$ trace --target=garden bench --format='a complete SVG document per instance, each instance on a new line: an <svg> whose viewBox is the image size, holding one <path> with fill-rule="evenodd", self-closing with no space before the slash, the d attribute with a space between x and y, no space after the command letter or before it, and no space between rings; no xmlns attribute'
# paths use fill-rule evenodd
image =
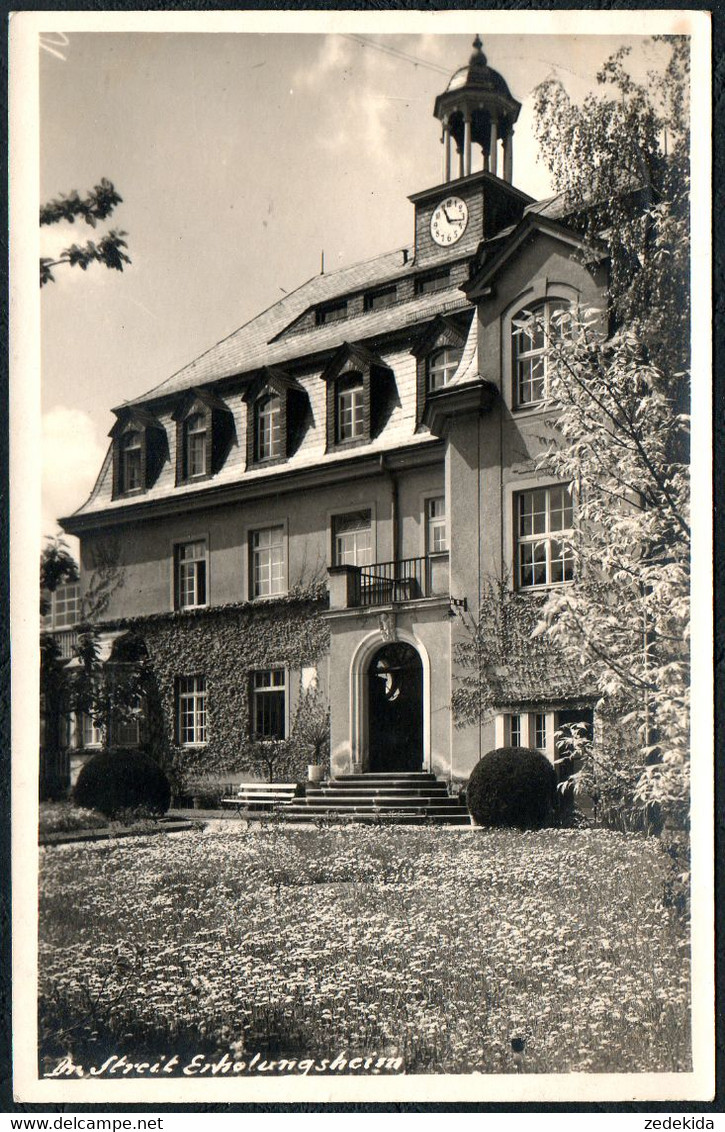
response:
<svg viewBox="0 0 725 1132"><path fill-rule="evenodd" d="M221 805L225 808L233 808L240 817L243 811L269 812L277 810L280 806L287 802L291 802L301 791L299 783L275 783L252 782L240 784L235 794L221 798Z"/></svg>

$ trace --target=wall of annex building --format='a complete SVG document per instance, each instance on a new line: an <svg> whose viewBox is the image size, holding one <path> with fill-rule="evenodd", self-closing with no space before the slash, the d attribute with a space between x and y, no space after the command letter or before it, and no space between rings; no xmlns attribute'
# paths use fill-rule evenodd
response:
<svg viewBox="0 0 725 1132"><path fill-rule="evenodd" d="M336 484L296 492L290 491L242 503L224 504L191 511L181 503L177 514L156 518L151 517L83 535L81 542L82 587L85 594L100 584L108 591L108 603L102 614L105 619L145 616L174 609L175 547L186 542L201 541L207 546L207 605L215 606L252 600L250 545L254 531L273 527L282 528L285 547L285 590L305 590L324 582L333 551L332 534L335 515L364 510L371 513L372 561L390 561L393 556L393 494L398 496L399 557L417 557L425 552L425 499L443 493L443 466L441 461L420 469L409 469L392 475L385 470Z"/></svg>

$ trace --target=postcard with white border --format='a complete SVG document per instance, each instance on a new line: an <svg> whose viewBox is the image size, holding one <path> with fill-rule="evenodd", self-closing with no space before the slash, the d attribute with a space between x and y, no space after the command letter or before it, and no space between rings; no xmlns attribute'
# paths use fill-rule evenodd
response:
<svg viewBox="0 0 725 1132"><path fill-rule="evenodd" d="M13 740L14 1097L37 1104L706 1101L714 1095L710 254L710 16L689 10L365 12L24 12L11 16L11 440Z"/></svg>

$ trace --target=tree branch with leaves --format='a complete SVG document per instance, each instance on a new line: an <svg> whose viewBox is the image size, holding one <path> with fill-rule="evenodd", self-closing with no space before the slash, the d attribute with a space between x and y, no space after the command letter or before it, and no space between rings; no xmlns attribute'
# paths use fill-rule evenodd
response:
<svg viewBox="0 0 725 1132"><path fill-rule="evenodd" d="M67 195L62 195L41 206L39 220L41 227L65 222L72 224L79 218L92 228L96 228L98 221L103 221L112 215L117 205L122 203L122 198L108 179L104 178L84 198L75 190ZM131 260L127 253L126 232L113 229L104 234L98 241L88 240L84 244L74 243L62 251L56 258L40 257L40 286L56 281L52 270L60 265L79 266L84 272L95 261L111 269L123 272L124 264L130 264Z"/></svg>

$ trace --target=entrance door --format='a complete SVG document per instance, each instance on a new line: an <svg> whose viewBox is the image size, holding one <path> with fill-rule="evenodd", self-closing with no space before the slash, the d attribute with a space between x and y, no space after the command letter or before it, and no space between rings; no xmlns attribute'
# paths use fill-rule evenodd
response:
<svg viewBox="0 0 725 1132"><path fill-rule="evenodd" d="M423 763L423 671L421 658L412 646L402 642L385 644L372 657L368 671L368 704L369 772L421 771Z"/></svg>

